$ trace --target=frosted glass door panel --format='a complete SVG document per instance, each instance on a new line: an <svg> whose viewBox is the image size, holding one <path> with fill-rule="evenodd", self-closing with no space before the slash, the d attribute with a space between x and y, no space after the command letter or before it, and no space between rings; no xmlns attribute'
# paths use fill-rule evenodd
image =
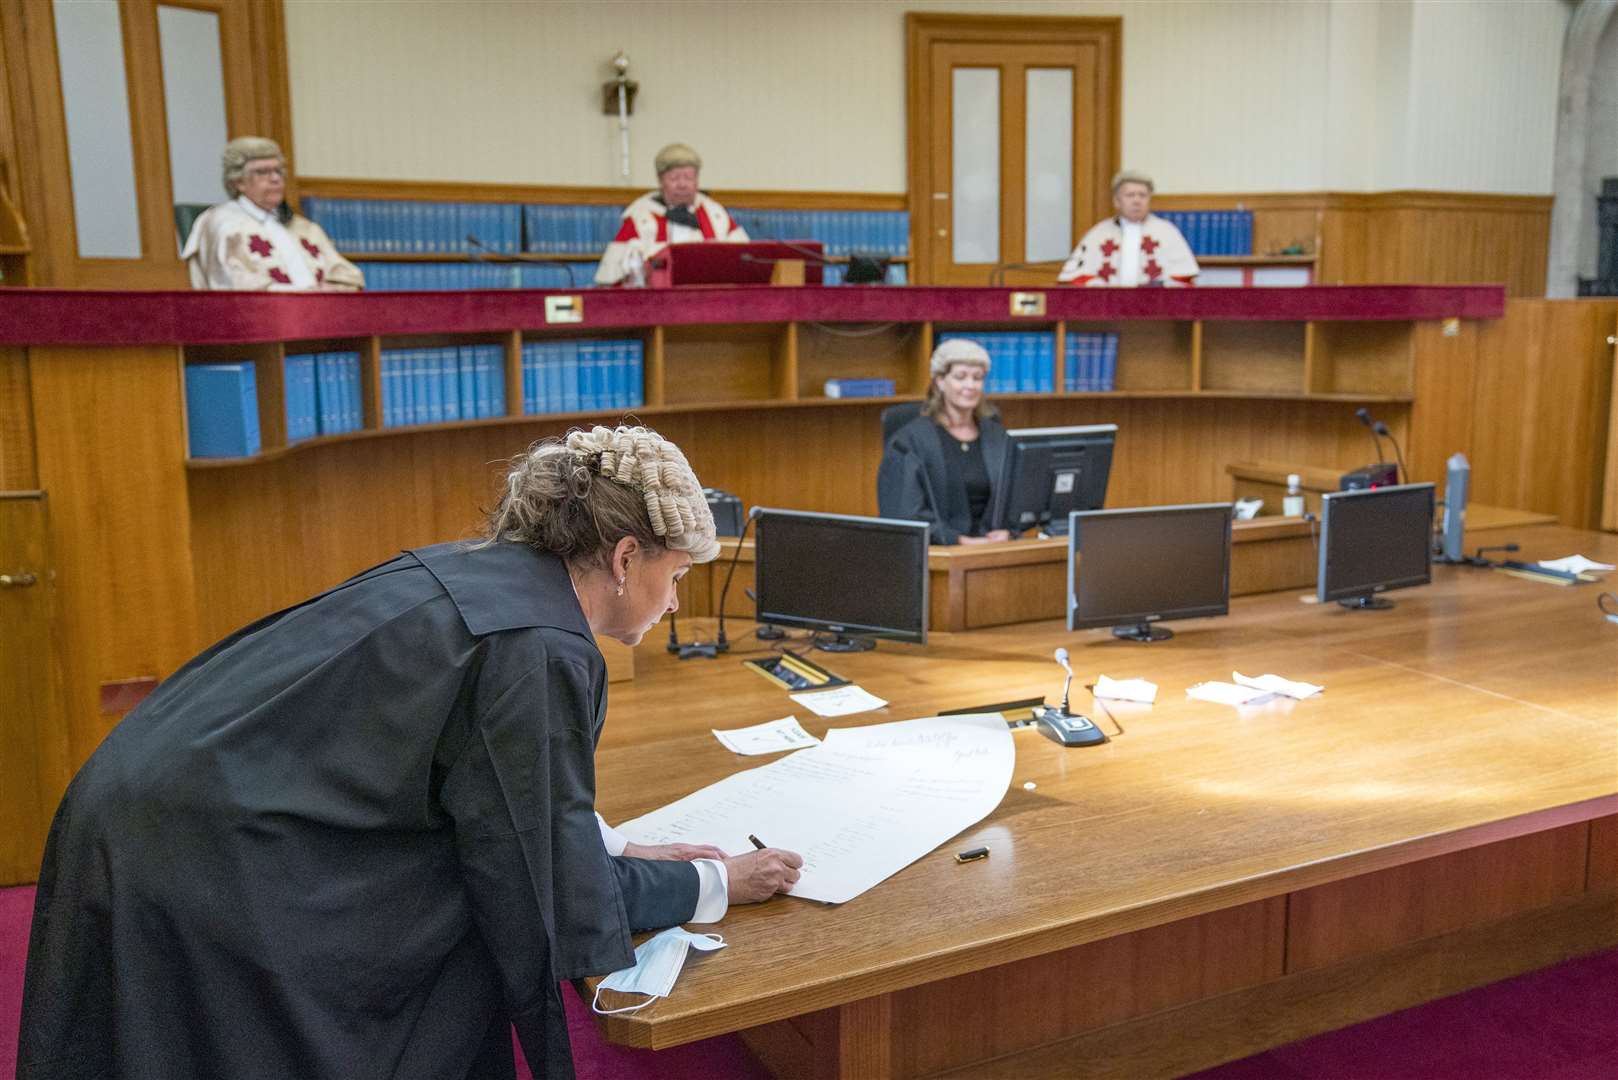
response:
<svg viewBox="0 0 1618 1080"><path fill-rule="evenodd" d="M215 12L159 5L157 12L164 91L173 203L213 204L223 199L218 155L227 139L226 108L221 55L219 15Z"/></svg>
<svg viewBox="0 0 1618 1080"><path fill-rule="evenodd" d="M1025 188L1026 226L1024 258L1030 261L1059 261L1068 257L1073 237L1073 71L1069 68L1029 68L1026 72Z"/></svg>
<svg viewBox="0 0 1618 1080"><path fill-rule="evenodd" d="M1000 188L1000 69L957 67L952 70L952 224L953 262L964 264L994 264L1001 261L1000 248L1001 197Z"/></svg>
<svg viewBox="0 0 1618 1080"><path fill-rule="evenodd" d="M82 258L138 258L142 255L120 14L116 0L58 0L53 4L59 68L66 124L78 250Z"/></svg>

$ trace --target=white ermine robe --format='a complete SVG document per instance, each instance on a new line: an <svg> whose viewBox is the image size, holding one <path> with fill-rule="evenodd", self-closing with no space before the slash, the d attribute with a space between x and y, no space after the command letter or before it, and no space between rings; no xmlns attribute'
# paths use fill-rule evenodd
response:
<svg viewBox="0 0 1618 1080"><path fill-rule="evenodd" d="M242 196L233 201L214 206L197 218L181 256L188 262L193 288L250 291L310 291L326 288L357 290L364 288L363 273L339 253L321 226L297 214L284 226L272 211L266 211Z"/></svg>
<svg viewBox="0 0 1618 1080"><path fill-rule="evenodd" d="M621 228L604 252L595 277L596 284L611 285L620 282L628 273L627 260L631 251L637 251L645 261L671 243L714 241L746 243L750 238L719 202L699 192L692 208L698 227L669 223L666 208L657 192L651 192L635 200L623 211Z"/></svg>
<svg viewBox="0 0 1618 1080"><path fill-rule="evenodd" d="M1088 231L1063 266L1058 277L1059 282L1085 286L1192 285L1200 269L1184 237L1172 223L1149 213L1144 222L1133 223L1116 216L1103 220Z"/></svg>

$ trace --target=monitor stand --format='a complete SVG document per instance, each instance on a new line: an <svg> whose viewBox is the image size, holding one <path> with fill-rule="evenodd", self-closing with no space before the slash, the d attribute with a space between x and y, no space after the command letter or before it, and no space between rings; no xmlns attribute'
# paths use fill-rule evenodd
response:
<svg viewBox="0 0 1618 1080"><path fill-rule="evenodd" d="M873 638L854 637L835 634L828 636L816 635L812 642L812 647L818 650L835 653L846 653L872 650L876 647L876 642Z"/></svg>
<svg viewBox="0 0 1618 1080"><path fill-rule="evenodd" d="M1377 596L1373 594L1368 594L1363 596L1341 599L1337 601L1340 606L1350 609L1361 610L1384 610L1391 609L1395 606L1394 602Z"/></svg>
<svg viewBox="0 0 1618 1080"><path fill-rule="evenodd" d="M1173 637L1173 631L1159 625L1148 623L1116 626L1112 628L1112 633L1116 638L1144 642L1148 642L1167 640Z"/></svg>

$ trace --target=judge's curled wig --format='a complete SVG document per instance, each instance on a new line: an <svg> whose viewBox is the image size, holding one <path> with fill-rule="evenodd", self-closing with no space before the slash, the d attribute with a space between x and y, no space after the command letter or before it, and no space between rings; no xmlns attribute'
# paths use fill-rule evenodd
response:
<svg viewBox="0 0 1618 1080"><path fill-rule="evenodd" d="M500 501L489 517L486 542L501 540L523 543L573 563L602 563L620 539L631 535L646 547L687 551L695 562L710 562L718 553L715 524L699 481L678 446L645 427L595 427L589 431L575 430L563 438L538 441L512 460Z"/></svg>

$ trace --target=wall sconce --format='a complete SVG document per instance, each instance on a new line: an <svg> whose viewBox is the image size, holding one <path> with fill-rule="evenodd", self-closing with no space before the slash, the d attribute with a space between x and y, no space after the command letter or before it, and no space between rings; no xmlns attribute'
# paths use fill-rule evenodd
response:
<svg viewBox="0 0 1618 1080"><path fill-rule="evenodd" d="M628 181L630 174L629 118L633 113L638 83L628 79L629 59L623 50L619 50L610 62L615 73L614 77L603 84L603 114L618 116L622 159L622 176Z"/></svg>

